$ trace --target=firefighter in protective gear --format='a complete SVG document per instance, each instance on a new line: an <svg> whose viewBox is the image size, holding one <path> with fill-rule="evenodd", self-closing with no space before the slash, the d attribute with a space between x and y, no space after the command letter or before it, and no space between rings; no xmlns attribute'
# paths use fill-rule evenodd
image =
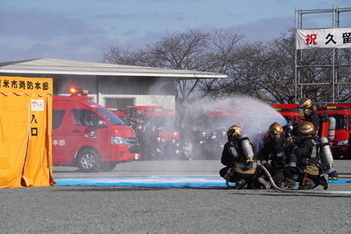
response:
<svg viewBox="0 0 351 234"><path fill-rule="evenodd" d="M303 109L303 110L307 109L311 110L315 109L315 107L311 99L309 98L302 98L299 102L299 108ZM308 111L305 112L308 113Z"/></svg>
<svg viewBox="0 0 351 234"><path fill-rule="evenodd" d="M257 164L253 154L252 146L248 138L244 136L241 128L235 124L229 128L227 132L228 140L224 147L221 159L221 163L226 166L219 171L219 175L227 181L227 185L229 188L229 182L235 182L235 187L233 187L237 189L250 188L258 188L263 186L257 179ZM251 150L246 147L251 146Z"/></svg>
<svg viewBox="0 0 351 234"><path fill-rule="evenodd" d="M301 171L299 179L300 184L299 189L305 190L314 188L319 185L323 186L325 190L328 188L328 183L324 174L324 167L321 161L321 149L319 139L315 135L315 128L313 123L306 121L298 123L297 132L299 136L297 142L293 143L291 149L292 151L297 157L298 166Z"/></svg>
<svg viewBox="0 0 351 234"><path fill-rule="evenodd" d="M241 136L242 134L242 129L236 125L232 125L228 130L227 133L228 141L230 141L233 137L237 136Z"/></svg>
<svg viewBox="0 0 351 234"><path fill-rule="evenodd" d="M279 123L275 122L269 126L268 132L269 134L260 152L261 164L267 168L272 176L273 180L277 186L281 187L285 184L290 188L295 186L295 180L298 178L299 172L297 168L297 160L295 155L290 152L292 142L288 140L285 136L283 132L283 127Z"/></svg>
<svg viewBox="0 0 351 234"><path fill-rule="evenodd" d="M300 112L305 121L309 121L310 122L314 125L315 129L315 134L318 135L318 131L321 123L321 121L328 121L329 117L326 115L327 116L322 116L322 120L316 113L316 107L313 103L311 99L307 98L304 98L300 100L299 105L301 112ZM333 180L337 180L338 176L337 172L334 167L332 163L325 162L324 165L325 168L329 177L329 179ZM322 157L322 161L327 161L325 160L324 160Z"/></svg>
<svg viewBox="0 0 351 234"><path fill-rule="evenodd" d="M317 134L320 124L320 119L316 113L316 107L313 103L311 99L307 98L304 98L300 100L299 105L300 113L303 118L304 116L304 120L307 121L311 122L314 126L315 127L315 131Z"/></svg>

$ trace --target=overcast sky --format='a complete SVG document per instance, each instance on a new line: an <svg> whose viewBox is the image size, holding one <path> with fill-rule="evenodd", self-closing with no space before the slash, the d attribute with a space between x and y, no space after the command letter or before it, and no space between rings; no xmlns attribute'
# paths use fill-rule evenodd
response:
<svg viewBox="0 0 351 234"><path fill-rule="evenodd" d="M136 48L155 42L170 32L183 32L188 28L194 28L209 31L216 29L224 29L234 31L245 35L245 41L268 40L279 37L295 26L295 10L330 9L334 7L345 8L351 8L351 0L205 0L0 0L0 62L40 58L57 58L82 61L90 61L95 62L102 59L103 51L110 45L129 44ZM332 17L331 13L304 15L303 22L305 27L314 27L325 28L332 27ZM340 13L340 27L351 27L351 12Z"/></svg>

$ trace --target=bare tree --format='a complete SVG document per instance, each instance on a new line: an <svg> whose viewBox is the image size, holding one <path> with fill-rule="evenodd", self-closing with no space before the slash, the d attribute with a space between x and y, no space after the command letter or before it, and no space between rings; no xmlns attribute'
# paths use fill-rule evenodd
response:
<svg viewBox="0 0 351 234"><path fill-rule="evenodd" d="M148 45L146 49L148 55L149 65L159 67L177 69L195 70L202 71L207 71L208 68L203 64L205 58L207 58L207 51L210 34L201 32L193 29L188 29L186 32L169 34L164 38L152 45ZM190 100L191 94L192 96L200 83L199 80L178 80L176 81L178 93L178 104L181 105L188 100Z"/></svg>
<svg viewBox="0 0 351 234"><path fill-rule="evenodd" d="M294 65L295 53L294 46L294 39L292 35L289 35L287 38L285 35L273 40L267 44L263 50L264 51L256 63L257 63L261 74L261 78L257 84L260 89L269 97L267 101L275 103L290 103L294 101L294 70L295 72Z"/></svg>
<svg viewBox="0 0 351 234"><path fill-rule="evenodd" d="M291 103L295 101L294 92L295 68L295 33L293 29L280 37L267 42L243 43L244 35L234 32L228 32L224 30L218 30L211 33L206 33L193 29L189 29L184 32L168 33L165 37L153 44L146 45L145 48L133 51L129 45L125 47L112 45L104 52L103 61L112 63L143 66L216 72L227 74L229 78L225 79L214 79L180 80L176 81L178 93L177 101L179 105L187 106L197 99L209 98L214 100L221 98L239 94L255 97L270 103ZM301 59L300 65L311 65L301 73L302 82L321 83L329 83L333 69L329 66L322 66L331 63L330 57L331 50L308 50L299 55ZM337 63L339 85L337 91L340 102L350 100L350 69L350 49L340 50ZM322 86L306 86L305 95L319 102L330 101L331 91ZM321 68L316 69L317 65Z"/></svg>
<svg viewBox="0 0 351 234"><path fill-rule="evenodd" d="M248 55L248 47L243 44L244 35L240 34L237 32L227 32L223 30L218 30L211 34L207 55L202 64L206 65L208 71L213 71L226 74L230 77L229 79L211 80L201 80L202 96L208 96L212 99L216 99L225 96L229 96L235 93L241 93L243 87L239 81L241 77L241 67Z"/></svg>
<svg viewBox="0 0 351 234"><path fill-rule="evenodd" d="M238 93L235 87L239 87L241 91L249 95L266 101L270 103L293 103L295 100L295 34L294 30L290 30L289 33L266 43L260 42L253 43L246 46L241 46L241 52L237 54L245 55L246 58L235 62L233 66L237 68L228 73L232 79L219 85L223 87L222 94L227 95L232 91ZM322 49L305 51L299 55L301 60L300 66L307 65L309 66L301 72L302 82L307 83L322 84L306 86L304 90L304 95L311 98L317 102L330 102L332 95L331 83L333 68L330 64L332 64L333 51L329 49L323 50ZM350 100L351 93L350 85L350 49L338 50L338 60L336 61L337 77L338 86L336 92L338 92L338 101L343 101Z"/></svg>
<svg viewBox="0 0 351 234"><path fill-rule="evenodd" d="M103 61L113 63L156 67L177 69L181 69L216 72L225 73L231 69L235 68L235 60L241 59L235 55L239 49L238 42L242 40L244 36L237 33L229 33L222 30L216 31L212 34L193 29L189 29L182 33L170 33L159 41L136 51L130 51L131 47L111 46L104 52ZM217 81L213 79L209 80L197 80L177 80L178 99L181 103L192 100L196 96L205 97L214 90L212 85Z"/></svg>
<svg viewBox="0 0 351 234"><path fill-rule="evenodd" d="M125 47L118 45L110 45L108 48L103 50L103 58L100 62L106 62L114 64L129 65L136 65L138 62L135 55L131 50L131 46L129 45Z"/></svg>

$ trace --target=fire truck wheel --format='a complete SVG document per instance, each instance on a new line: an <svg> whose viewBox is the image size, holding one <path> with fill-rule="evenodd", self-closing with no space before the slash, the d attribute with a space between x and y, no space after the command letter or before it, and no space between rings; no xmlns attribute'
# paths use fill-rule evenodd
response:
<svg viewBox="0 0 351 234"><path fill-rule="evenodd" d="M95 172L99 170L100 168L100 164L101 164L99 155L95 150L89 149L84 149L79 152L77 158L77 165L80 170L84 172Z"/></svg>
<svg viewBox="0 0 351 234"><path fill-rule="evenodd" d="M101 169L103 172L107 172L111 171L116 167L117 163L118 162L105 162L101 164Z"/></svg>

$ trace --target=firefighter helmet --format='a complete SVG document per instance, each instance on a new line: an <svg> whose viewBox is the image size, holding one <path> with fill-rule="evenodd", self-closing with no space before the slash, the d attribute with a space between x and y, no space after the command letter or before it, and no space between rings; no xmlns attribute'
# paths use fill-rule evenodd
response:
<svg viewBox="0 0 351 234"><path fill-rule="evenodd" d="M304 99L301 99L299 103L300 113L303 116L307 116L311 115L315 110L316 112L316 107L313 103L311 99L307 98L302 98Z"/></svg>
<svg viewBox="0 0 351 234"><path fill-rule="evenodd" d="M309 108L307 109L312 109L313 105L313 103L311 99L307 98L304 98L300 100L299 104L299 108L305 109Z"/></svg>
<svg viewBox="0 0 351 234"><path fill-rule="evenodd" d="M278 140L280 139L282 134L283 130L282 126L279 123L275 122L272 124L271 124L268 131L272 139L277 141Z"/></svg>
<svg viewBox="0 0 351 234"><path fill-rule="evenodd" d="M268 132L270 133L281 134L283 132L283 128L279 123L275 122L274 123L270 125Z"/></svg>
<svg viewBox="0 0 351 234"><path fill-rule="evenodd" d="M314 123L312 123L308 121L303 121L298 124L297 131L300 135L305 136L310 136L315 132L315 128L313 124Z"/></svg>
<svg viewBox="0 0 351 234"><path fill-rule="evenodd" d="M228 130L227 132L227 136L229 137L242 135L242 131L241 128L236 125L232 125Z"/></svg>

